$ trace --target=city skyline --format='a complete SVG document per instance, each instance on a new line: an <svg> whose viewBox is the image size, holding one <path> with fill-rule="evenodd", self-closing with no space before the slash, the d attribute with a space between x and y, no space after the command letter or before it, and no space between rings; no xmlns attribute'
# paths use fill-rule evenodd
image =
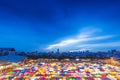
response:
<svg viewBox="0 0 120 80"><path fill-rule="evenodd" d="M51 51L55 50L59 48L61 51L78 50L86 50L97 51L101 50L105 51L109 50L114 49L120 50L120 33L119 35L120 29L120 23L119 25L120 17L120 1L118 0L66 0L28 0L2 0L4 1L0 1L0 38L1 36L0 43L0 47L6 48L13 47L18 51L37 51L35 50L42 51Z"/></svg>

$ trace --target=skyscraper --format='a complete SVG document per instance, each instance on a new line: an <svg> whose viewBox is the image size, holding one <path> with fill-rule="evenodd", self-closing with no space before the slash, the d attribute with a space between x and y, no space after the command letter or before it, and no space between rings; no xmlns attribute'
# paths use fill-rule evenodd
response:
<svg viewBox="0 0 120 80"><path fill-rule="evenodd" d="M59 49L57 49L57 53L59 54Z"/></svg>

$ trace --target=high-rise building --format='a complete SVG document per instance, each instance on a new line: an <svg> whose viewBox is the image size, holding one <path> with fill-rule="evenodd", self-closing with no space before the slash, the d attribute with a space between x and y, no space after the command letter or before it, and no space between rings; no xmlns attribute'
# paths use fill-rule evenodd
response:
<svg viewBox="0 0 120 80"><path fill-rule="evenodd" d="M59 53L59 49L57 49L57 53Z"/></svg>

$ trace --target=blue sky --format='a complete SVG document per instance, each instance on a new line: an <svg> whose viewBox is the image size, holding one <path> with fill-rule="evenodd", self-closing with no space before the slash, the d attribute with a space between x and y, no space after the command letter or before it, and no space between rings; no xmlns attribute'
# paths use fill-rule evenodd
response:
<svg viewBox="0 0 120 80"><path fill-rule="evenodd" d="M61 51L76 50L84 50L88 49L93 51L104 50L112 49L116 49L120 50L120 22L120 1L118 0L1 0L0 3L0 47L13 47L17 49L17 51L32 51L37 50L41 51L46 50L50 51L55 49L60 48Z"/></svg>

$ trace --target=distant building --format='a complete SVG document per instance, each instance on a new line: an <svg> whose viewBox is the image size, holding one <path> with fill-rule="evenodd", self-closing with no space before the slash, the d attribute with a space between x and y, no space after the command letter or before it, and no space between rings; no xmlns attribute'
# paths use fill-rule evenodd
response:
<svg viewBox="0 0 120 80"><path fill-rule="evenodd" d="M15 49L13 48L0 48L0 55L5 55L6 53L10 54L8 53L15 53Z"/></svg>
<svg viewBox="0 0 120 80"><path fill-rule="evenodd" d="M59 53L59 49L57 49L57 53Z"/></svg>
<svg viewBox="0 0 120 80"><path fill-rule="evenodd" d="M111 53L113 54L117 51L115 49L110 51L112 52Z"/></svg>

